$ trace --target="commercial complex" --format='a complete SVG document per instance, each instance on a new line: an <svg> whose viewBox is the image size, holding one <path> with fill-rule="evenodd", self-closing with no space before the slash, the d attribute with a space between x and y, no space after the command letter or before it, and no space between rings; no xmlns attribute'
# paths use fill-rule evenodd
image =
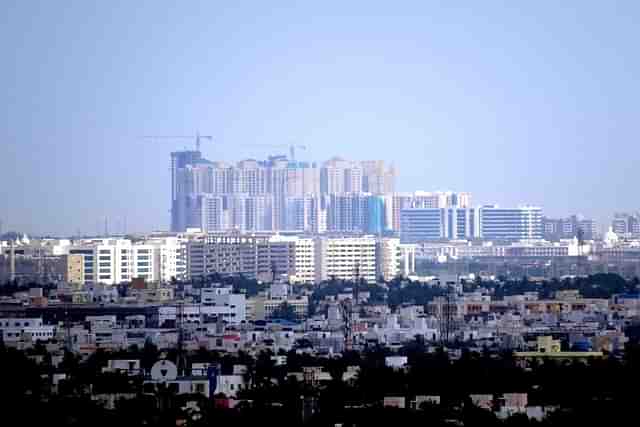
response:
<svg viewBox="0 0 640 427"><path fill-rule="evenodd" d="M496 240L535 240L542 239L543 235L541 209L536 207L501 208L497 206L484 206L477 208L462 208L458 207L442 208L406 208L400 210L400 235L403 242L415 242L433 240L459 240L473 239Z"/></svg>

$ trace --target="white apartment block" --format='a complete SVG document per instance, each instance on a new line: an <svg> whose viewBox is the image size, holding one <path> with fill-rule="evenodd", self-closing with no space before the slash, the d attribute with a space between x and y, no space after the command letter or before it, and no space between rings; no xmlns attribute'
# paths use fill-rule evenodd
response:
<svg viewBox="0 0 640 427"><path fill-rule="evenodd" d="M133 242L127 239L99 239L76 242L68 249L69 253L83 256L84 284L91 284L98 283L112 285L131 281L136 278L141 278L148 282L169 282L174 278L179 279L183 277L186 271L184 246L186 239L182 237L155 238L153 237L141 242Z"/></svg>
<svg viewBox="0 0 640 427"><path fill-rule="evenodd" d="M377 273L378 277L382 277L385 281L389 281L400 275L406 277L415 272L415 246L408 244L401 244L399 238L382 238L377 240L377 245L376 262L378 269Z"/></svg>
<svg viewBox="0 0 640 427"><path fill-rule="evenodd" d="M187 251L188 277L196 277L216 272L222 274L243 274L249 277L258 277L262 280L283 279L293 283L316 283L333 278L341 280L354 280L359 277L373 284L380 275L389 280L400 274L407 276L415 270L415 247L411 245L401 245L398 238L388 238L380 239L373 236L355 237L321 237L307 238L277 235L268 237L246 236L209 236L206 240L189 242Z"/></svg>
<svg viewBox="0 0 640 427"><path fill-rule="evenodd" d="M202 313L208 316L213 316L228 323L238 324L246 320L246 299L244 294L234 294L231 287L220 287L216 288L205 288L201 289L201 309Z"/></svg>
<svg viewBox="0 0 640 427"><path fill-rule="evenodd" d="M340 280L354 280L359 277L370 283L375 283L377 270L376 265L376 239L373 237L359 237L357 238L318 238L315 242L315 281L316 283L333 278Z"/></svg>
<svg viewBox="0 0 640 427"><path fill-rule="evenodd" d="M21 342L28 341L34 342L39 341L46 341L54 338L56 327L51 325L43 325L42 318L2 318L0 321L0 337L5 344L13 345Z"/></svg>

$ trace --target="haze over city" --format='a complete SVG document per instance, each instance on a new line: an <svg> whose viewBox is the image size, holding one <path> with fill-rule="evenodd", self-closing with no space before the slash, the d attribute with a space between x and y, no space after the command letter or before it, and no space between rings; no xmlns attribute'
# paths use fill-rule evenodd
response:
<svg viewBox="0 0 640 427"><path fill-rule="evenodd" d="M0 323L0 425L106 426L269 426L287 427L436 426L530 427L627 425L637 417L637 380L640 376L640 202L638 187L640 100L640 1L325 1L5 0L0 2Z"/></svg>
<svg viewBox="0 0 640 427"><path fill-rule="evenodd" d="M634 2L599 3L589 2L519 4L488 2L451 6L438 2L325 2L321 4L253 2L190 2L190 8L162 2L30 2L4 1L0 18L0 44L4 58L0 73L3 98L0 126L0 216L5 228L40 234L96 233L107 215L117 231L126 216L129 230L142 232L169 228L169 152L192 146L192 141L148 141L143 135L208 134L215 140L203 144L203 154L210 160L262 159L287 150L265 147L274 144L305 144L299 159L320 162L337 155L352 160L384 159L397 168L396 190L453 190L473 193L474 203L498 203L507 207L529 202L543 207L545 214L560 216L581 212L607 225L614 211L637 210L637 189L631 172L640 159L637 136L640 59L636 56L640 7Z"/></svg>

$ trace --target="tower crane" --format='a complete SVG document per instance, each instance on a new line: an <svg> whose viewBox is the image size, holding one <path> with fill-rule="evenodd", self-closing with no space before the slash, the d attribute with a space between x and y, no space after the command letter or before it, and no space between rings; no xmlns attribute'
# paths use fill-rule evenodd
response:
<svg viewBox="0 0 640 427"><path fill-rule="evenodd" d="M283 144L250 144L249 146L255 147L274 148L289 148L289 154L290 160L295 161L295 155L296 149L307 150L307 145Z"/></svg>
<svg viewBox="0 0 640 427"><path fill-rule="evenodd" d="M206 140L213 141L213 136L207 135L201 135L197 132L196 135L166 135L144 136L143 138L152 140L159 139L173 139L178 140L182 139L195 140L195 147L196 151L201 152L201 141Z"/></svg>

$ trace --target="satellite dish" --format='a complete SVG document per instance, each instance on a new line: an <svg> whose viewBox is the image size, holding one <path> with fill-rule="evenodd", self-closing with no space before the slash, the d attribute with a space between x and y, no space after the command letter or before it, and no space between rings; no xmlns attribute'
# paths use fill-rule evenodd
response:
<svg viewBox="0 0 640 427"><path fill-rule="evenodd" d="M152 380L161 382L166 381L171 381L177 379L177 368L175 364L168 360L160 360L154 364L151 370L151 376Z"/></svg>

